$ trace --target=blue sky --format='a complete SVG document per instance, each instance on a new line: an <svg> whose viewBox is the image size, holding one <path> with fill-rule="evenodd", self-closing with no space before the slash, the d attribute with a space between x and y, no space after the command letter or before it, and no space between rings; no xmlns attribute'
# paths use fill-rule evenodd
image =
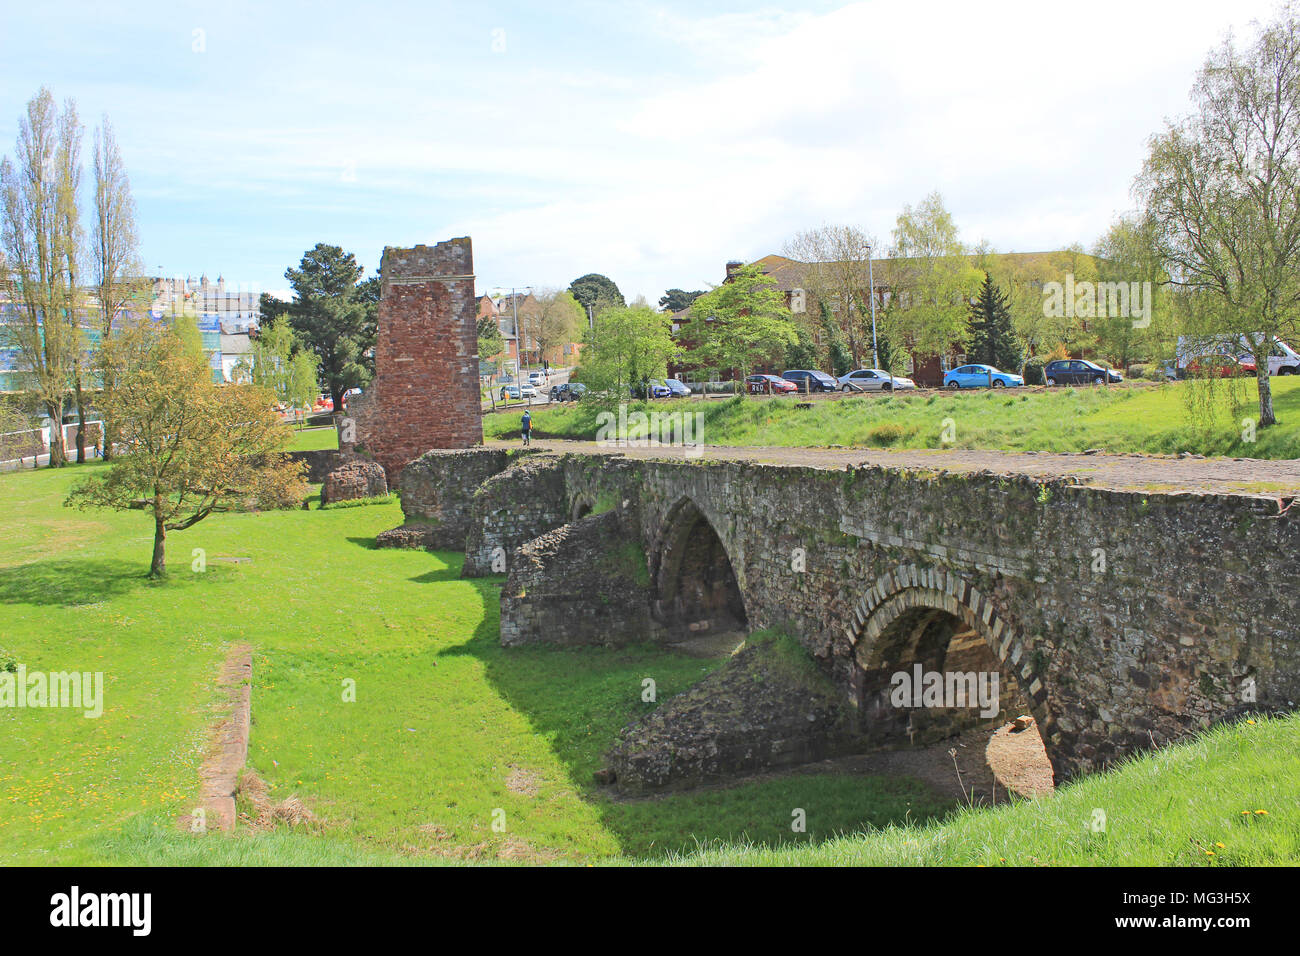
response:
<svg viewBox="0 0 1300 956"><path fill-rule="evenodd" d="M144 264L164 274L217 274L270 291L286 288L283 271L319 240L342 245L372 271L383 248L471 235L479 286L561 287L584 272L606 272L629 298L719 282L725 261L779 252L796 231L828 222L857 224L886 246L898 209L939 188L968 240L1011 252L1091 243L1127 208L1147 137L1185 109L1194 71L1230 28L1248 36L1251 19L1269 19L1275 5L1261 2L1100 2L1056 8L1020 0L998 4L875 3L757 6L734 3L44 3L9 4L0 36L0 152L12 155L19 114L41 84L76 102L89 131L106 111L116 130L137 198Z"/></svg>

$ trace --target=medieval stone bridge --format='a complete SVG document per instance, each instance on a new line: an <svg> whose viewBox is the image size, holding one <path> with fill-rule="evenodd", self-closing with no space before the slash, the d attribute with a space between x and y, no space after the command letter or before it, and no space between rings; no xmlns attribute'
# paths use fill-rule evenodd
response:
<svg viewBox="0 0 1300 956"><path fill-rule="evenodd" d="M920 731L951 732L961 721L890 704L890 676L902 671L994 671L1001 677L1000 719L1025 707L1035 717L1058 781L1249 710L1292 708L1300 695L1300 527L1275 498L1225 493L1175 494L1107 489L1019 474L961 474L882 465L832 467L744 461L595 454L517 453L498 448L430 452L406 466L400 479L407 522L380 541L466 551L465 574L507 573L500 609L502 643L617 644L731 630L782 629L804 645L853 714L856 747L906 744ZM786 752L817 755L818 748L797 747Z"/></svg>

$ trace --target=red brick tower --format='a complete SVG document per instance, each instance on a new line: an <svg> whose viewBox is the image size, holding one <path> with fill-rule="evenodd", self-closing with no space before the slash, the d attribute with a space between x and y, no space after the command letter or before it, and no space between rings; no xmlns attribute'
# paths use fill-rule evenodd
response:
<svg viewBox="0 0 1300 956"><path fill-rule="evenodd" d="M359 442L385 469L391 486L404 465L432 448L463 448L483 443L478 377L477 331L471 241L464 236L432 246L385 247L380 269L382 286L375 352L376 377L368 389L363 409L356 415Z"/></svg>

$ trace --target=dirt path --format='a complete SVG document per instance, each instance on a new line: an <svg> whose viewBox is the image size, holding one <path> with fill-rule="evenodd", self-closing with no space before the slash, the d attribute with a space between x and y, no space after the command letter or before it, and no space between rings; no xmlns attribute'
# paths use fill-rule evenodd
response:
<svg viewBox="0 0 1300 956"><path fill-rule="evenodd" d="M1154 493L1213 493L1237 495L1262 495L1275 498L1300 494L1300 460L1280 460L1090 453L1012 452L955 449L913 450L704 446L698 450L675 447L604 447L593 441L534 439L532 446L564 453L622 455L629 457L719 461L747 461L784 466L842 469L851 466L880 466L903 469L939 470L957 473L1027 476L1042 479L1066 479L1092 487ZM488 447L518 447L518 442L488 441Z"/></svg>
<svg viewBox="0 0 1300 956"><path fill-rule="evenodd" d="M213 728L207 755L200 769L201 805L205 812L207 830L231 831L236 823L235 800L240 774L246 764L250 727L252 650L247 645L233 647L223 665L217 681L223 692L222 716Z"/></svg>

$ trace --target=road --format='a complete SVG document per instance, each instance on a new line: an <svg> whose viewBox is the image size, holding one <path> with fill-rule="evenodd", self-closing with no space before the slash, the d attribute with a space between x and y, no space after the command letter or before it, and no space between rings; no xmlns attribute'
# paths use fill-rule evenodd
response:
<svg viewBox="0 0 1300 956"><path fill-rule="evenodd" d="M1211 493L1282 498L1300 494L1300 460L1275 460L1153 456L1086 453L1009 452L959 449L913 450L707 446L693 448L671 447L620 447L588 441L533 439L533 447L567 453L625 455L629 457L729 461L750 461L768 464L841 470L849 467L880 466L903 469L1027 476L1043 480L1065 479L1093 487L1158 494L1185 493ZM489 447L518 447L519 441L488 441Z"/></svg>

